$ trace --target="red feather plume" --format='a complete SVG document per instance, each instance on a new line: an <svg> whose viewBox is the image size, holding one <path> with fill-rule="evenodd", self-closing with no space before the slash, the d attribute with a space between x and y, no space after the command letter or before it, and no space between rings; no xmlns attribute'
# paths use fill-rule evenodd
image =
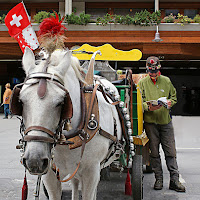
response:
<svg viewBox="0 0 200 200"><path fill-rule="evenodd" d="M41 45L40 44L40 48L43 48L47 50L47 52L51 53L57 49L63 49L65 48L65 44L64 44L67 38L66 37L64 34L64 31L67 30L62 24L64 17L59 21L59 17L57 13L55 11L56 17L50 16L52 17L44 19L40 25L38 33L38 38Z"/></svg>
<svg viewBox="0 0 200 200"><path fill-rule="evenodd" d="M62 18L60 22L59 19L59 17L57 13L55 11L56 17L50 16L52 17L44 19L40 25L38 33L39 38L40 37L47 34L50 34L52 37L60 35L63 35L66 28L62 25L63 20Z"/></svg>

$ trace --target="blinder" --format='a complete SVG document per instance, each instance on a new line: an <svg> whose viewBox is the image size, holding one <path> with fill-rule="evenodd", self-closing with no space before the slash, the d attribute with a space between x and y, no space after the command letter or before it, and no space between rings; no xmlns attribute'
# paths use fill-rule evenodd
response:
<svg viewBox="0 0 200 200"><path fill-rule="evenodd" d="M22 116L22 112L23 108L22 103L19 99L19 95L20 95L21 88L20 88L16 86L15 86L12 92L10 103L10 109L11 113L15 115Z"/></svg>

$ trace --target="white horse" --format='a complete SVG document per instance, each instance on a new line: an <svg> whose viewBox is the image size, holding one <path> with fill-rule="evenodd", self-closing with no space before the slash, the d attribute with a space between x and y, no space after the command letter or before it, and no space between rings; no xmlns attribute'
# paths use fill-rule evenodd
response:
<svg viewBox="0 0 200 200"><path fill-rule="evenodd" d="M38 84L30 85L27 84L22 87L19 98L23 105L23 119L26 128L32 126L41 126L53 132L55 131L59 123L61 112L61 106L64 100L65 92L51 81L47 81L47 93L44 98L40 98L37 93ZM80 166L76 174L72 179L72 200L79 200L78 184L81 183L82 197L83 200L95 200L97 188L100 178L101 163L107 155L110 143L110 140L102 136L97 132L95 136L86 144L85 149ZM60 50L52 53L47 70L48 73L58 76L64 82L64 86L69 92L72 101L73 109L73 115L71 122L74 131L78 125L81 117L80 84L82 80L80 72L80 66L78 60L72 56L70 51ZM31 174L42 175L43 173L42 179L48 193L50 200L57 200L61 199L62 190L61 183L57 178L50 166L52 144L39 141L29 141L26 143L25 152L23 158L23 162ZM71 151L67 145L56 145L54 151L54 161L59 170L61 180L74 172L80 160L81 154L81 147L72 150ZM106 102L101 92L97 91L97 96L99 108L99 124L102 129L114 136L114 118L116 121L116 127L119 141L121 138L121 126L116 107ZM29 48L26 48L23 58L23 68L27 76L33 73L42 72L46 61L44 60L37 62L33 53ZM51 137L43 131L33 130L28 133L28 135ZM114 90L117 95L117 89L108 81L102 78L101 82L106 86L108 86ZM28 80L27 83L33 82L36 80Z"/></svg>

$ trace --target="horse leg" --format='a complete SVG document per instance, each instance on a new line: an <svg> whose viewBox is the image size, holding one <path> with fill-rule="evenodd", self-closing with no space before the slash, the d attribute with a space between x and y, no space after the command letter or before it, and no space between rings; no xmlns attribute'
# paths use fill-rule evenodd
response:
<svg viewBox="0 0 200 200"><path fill-rule="evenodd" d="M100 178L100 166L94 165L95 166L90 165L92 166L88 166L84 172L83 171L81 179L82 185L82 200L96 200L96 192L97 188Z"/></svg>
<svg viewBox="0 0 200 200"><path fill-rule="evenodd" d="M96 200L97 194L97 187L96 187L93 200ZM98 185L98 184L97 183L97 185Z"/></svg>
<svg viewBox="0 0 200 200"><path fill-rule="evenodd" d="M55 173L54 174L53 170L49 169L47 174L43 176L42 177L43 182L47 191L49 198L49 200L61 200L62 190L61 186L61 182L59 181L58 180Z"/></svg>
<svg viewBox="0 0 200 200"><path fill-rule="evenodd" d="M72 185L72 200L78 200L79 198L79 193L78 188L79 184L79 180L75 178L74 177L71 181Z"/></svg>

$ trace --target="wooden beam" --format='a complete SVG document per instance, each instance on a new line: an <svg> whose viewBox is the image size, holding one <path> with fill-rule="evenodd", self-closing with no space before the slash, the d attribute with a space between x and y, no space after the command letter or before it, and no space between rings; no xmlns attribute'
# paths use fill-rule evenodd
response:
<svg viewBox="0 0 200 200"><path fill-rule="evenodd" d="M75 45L80 45L87 43L94 46L99 46L104 44L109 43L115 48L127 51L133 49L137 49L141 50L144 56L151 54L160 55L164 55L170 57L177 57L184 59L199 59L200 51L200 31L160 31L160 35L163 40L162 42L158 43L152 41L155 35L155 31L67 31L66 34L68 38L65 44L69 48ZM18 59L22 57L22 53L16 40L10 37L7 31L2 31L0 34L0 59L4 59L13 58Z"/></svg>

